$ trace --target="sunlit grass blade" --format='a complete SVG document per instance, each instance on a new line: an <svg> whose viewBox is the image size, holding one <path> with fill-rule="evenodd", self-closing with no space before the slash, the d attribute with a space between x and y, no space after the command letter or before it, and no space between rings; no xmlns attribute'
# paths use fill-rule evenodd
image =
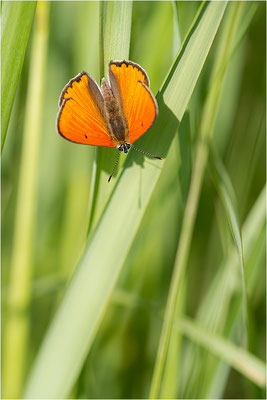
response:
<svg viewBox="0 0 267 400"><path fill-rule="evenodd" d="M15 2L1 1L2 13L1 46L1 151L2 151L8 126L17 85L23 63L26 48L36 6L36 1L24 2Z"/></svg>
<svg viewBox="0 0 267 400"><path fill-rule="evenodd" d="M188 318L179 318L175 324L178 330L195 342L206 348L210 352L221 358L222 361L224 361L256 384L262 387L265 387L266 366L264 362L242 348L232 343L231 341L217 335L211 333L206 329L205 329L199 324Z"/></svg>
<svg viewBox="0 0 267 400"><path fill-rule="evenodd" d="M42 106L47 48L49 3L41 2L37 8L37 16L31 56L30 77L26 105L26 112L19 182L12 254L10 270L10 278L8 292L8 316L5 328L4 343L4 372L3 385L6 398L16 398L20 396L25 372L26 353L29 337L29 320L30 290L33 262L32 258L36 204L36 192L39 148L42 111Z"/></svg>
<svg viewBox="0 0 267 400"><path fill-rule="evenodd" d="M141 155L131 152L127 158L109 202L100 220L87 245L79 266L76 271L44 340L31 374L24 397L57 397L65 397L70 391L80 370L94 338L109 300L112 291L141 221L151 195L160 175L164 161L147 160ZM179 121L183 115L210 48L224 12L226 3L219 2L204 3L171 69L157 98L160 112L158 120L149 133L139 140L143 150L149 149L152 153L166 155L170 146ZM177 100L174 93L186 93ZM182 79L176 74L179 68ZM59 380L57 371L61 372Z"/></svg>
<svg viewBox="0 0 267 400"><path fill-rule="evenodd" d="M105 76L107 77L107 71L108 63L112 60L118 60L129 59L130 40L131 30L132 6L132 1L110 1L112 2L101 1L100 6L100 47L99 51L100 69L100 79ZM107 185L108 178L116 161L117 155L117 150L108 148L97 148L94 169L93 168L92 183L90 193L90 212L89 229L92 230L99 218L106 204L113 187L116 181L115 175ZM116 174L123 162L122 156L117 169Z"/></svg>

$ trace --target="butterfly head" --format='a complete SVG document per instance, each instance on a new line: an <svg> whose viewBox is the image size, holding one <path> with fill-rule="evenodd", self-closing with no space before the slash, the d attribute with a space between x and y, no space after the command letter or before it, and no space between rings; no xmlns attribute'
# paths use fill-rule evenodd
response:
<svg viewBox="0 0 267 400"><path fill-rule="evenodd" d="M118 146L116 146L119 151L123 151L126 155L127 154L131 146L131 144L126 142L127 143L124 143Z"/></svg>

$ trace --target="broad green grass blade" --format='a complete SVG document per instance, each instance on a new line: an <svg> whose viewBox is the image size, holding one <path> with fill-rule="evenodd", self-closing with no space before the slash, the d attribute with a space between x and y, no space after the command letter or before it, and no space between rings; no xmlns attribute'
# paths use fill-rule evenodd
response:
<svg viewBox="0 0 267 400"><path fill-rule="evenodd" d="M24 2L15 2L1 1L2 13L1 48L1 137L1 151L2 151L8 126L17 85L23 63L24 57L29 35L36 6L36 1Z"/></svg>
<svg viewBox="0 0 267 400"><path fill-rule="evenodd" d="M211 333L206 329L205 329L199 324L188 318L182 318L177 321L176 326L178 330L195 342L206 348L206 349L220 358L256 384L262 387L265 385L266 367L265 363L247 351L241 348L229 341L217 335Z"/></svg>
<svg viewBox="0 0 267 400"><path fill-rule="evenodd" d="M146 318L139 336L134 338L142 347L144 342L153 343L146 357L153 362L157 345L158 331L161 321L154 312L155 304L165 304L166 291L169 281L168 277L173 266L179 231L191 173L191 139L188 113L186 113L173 140L156 187L152 195L145 213L123 267L123 272L116 286L129 290L151 302L152 312L152 318ZM125 383L126 388L130 384L138 388L138 392L123 392L119 397L129 398L142 396L146 398L148 394L148 386L143 388L139 386L139 379L134 374L135 365L140 364L138 370L140 374L147 372L146 362L142 362L143 355L141 359L134 362ZM183 337L175 330L171 350L175 360L175 367L170 362L169 367L168 381L166 383L166 398L175 398L177 383L177 370L176 355L181 343L177 336ZM141 314L137 311L126 310L128 324L134 326L143 313L151 311L150 307L146 304L146 308L141 310ZM145 333L145 325L150 319L149 332ZM105 331L104 322L99 331L98 336ZM129 332L124 334L124 340L127 340L128 334L132 335L130 327ZM107 310L104 320L110 318ZM118 398L119 390L113 395ZM114 366L110 365L109 369L113 370ZM92 394L92 398L99 396ZM114 336L120 333L115 331ZM133 371L132 380L130 377ZM117 350L120 351L120 345Z"/></svg>
<svg viewBox="0 0 267 400"><path fill-rule="evenodd" d="M48 36L48 24L49 2L40 2L37 8L36 15L37 16L31 56L30 77L26 103L26 112L19 182L11 264L8 298L8 317L5 329L4 344L4 385L5 397L15 398L20 397L24 376L26 353L29 331L29 322L30 286L33 266L32 259L35 217L36 211L36 191L42 108L43 95Z"/></svg>
<svg viewBox="0 0 267 400"><path fill-rule="evenodd" d="M110 200L104 212L88 242L80 263L67 289L66 293L46 335L31 374L25 394L25 398L45 398L66 397L70 391L80 370L91 345L104 313L114 286L143 216L149 200L160 175L163 161L147 160L142 155L129 153ZM182 117L218 28L226 6L226 2L212 2L203 4L157 98L159 105L159 118L149 133L140 139L140 143L144 149L148 149L153 153L166 155L170 146L179 121ZM177 100L174 93L186 93ZM178 68L183 79L176 74Z"/></svg>
<svg viewBox="0 0 267 400"><path fill-rule="evenodd" d="M101 1L100 6L100 80L105 75L107 78L107 68L110 60L118 60L129 59L130 40L131 30L132 6L132 1ZM101 215L116 181L116 174L122 164L124 158L122 156L115 175L108 185L107 182L108 178L116 161L118 151L116 149L104 148L96 148L96 161L94 166L92 183L91 187L90 212L89 229L92 230Z"/></svg>

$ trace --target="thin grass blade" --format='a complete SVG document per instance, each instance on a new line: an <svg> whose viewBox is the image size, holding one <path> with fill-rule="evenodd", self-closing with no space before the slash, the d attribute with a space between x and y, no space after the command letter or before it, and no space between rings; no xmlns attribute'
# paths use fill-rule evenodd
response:
<svg viewBox="0 0 267 400"><path fill-rule="evenodd" d="M202 326L208 329L210 333L215 333L222 336L228 318L228 337L232 336L233 331L233 327L238 327L235 322L240 321L239 315L240 307L236 307L234 313L229 311L230 301L233 295L239 286L240 280L238 272L240 263L234 244L228 257L223 261L206 294L200 305L197 315L197 320L201 321ZM197 388L203 398L214 398L221 397L223 392L223 385L228 374L228 369L225 373L225 366L223 369L216 358L209 359L205 358L205 370L210 371L203 376L203 367L201 362L206 355L201 352L201 359L198 358L198 353L195 346L191 345L186 352L186 356L190 361L187 365L184 377L184 384L183 396L188 397L193 395L193 388ZM244 249L244 255L246 262L246 277L248 293L254 293L257 287L260 271L260 266L256 261L254 253L258 255L259 251L258 241L262 241L262 233L265 229L265 221L266 215L265 200L266 187L264 187L246 219L242 229L242 233ZM197 377L192 377L192 369L197 367L201 369L201 379L203 387L200 387ZM218 383L217 374L221 375L220 386L216 385ZM213 300L215 296L221 300L217 303ZM190 388L188 388L188 382L193 382Z"/></svg>
<svg viewBox="0 0 267 400"><path fill-rule="evenodd" d="M36 6L36 1L24 2L16 2L2 1L2 22L1 45L1 152L3 149L7 130L18 81L23 63L25 53L29 35Z"/></svg>
<svg viewBox="0 0 267 400"><path fill-rule="evenodd" d="M244 330L244 339L245 347L247 344L247 324L248 320L247 313L247 294L245 278L245 269L242 238L237 205L236 197L234 191L230 178L218 154L217 155L214 149L211 153L210 162L209 166L215 187L216 187L227 216L228 221L231 231L233 239L236 245L239 256L240 261L242 285L243 289L243 308Z"/></svg>
<svg viewBox="0 0 267 400"><path fill-rule="evenodd" d="M206 329L205 329L199 324L188 318L179 318L176 324L177 329L193 341L205 347L209 352L213 353L256 384L261 387L265 387L266 367L264 362L242 348L234 344L230 341L217 335L211 333Z"/></svg>
<svg viewBox="0 0 267 400"><path fill-rule="evenodd" d="M5 398L20 398L26 361L27 348L29 337L29 313L33 260L32 256L33 250L34 229L36 210L38 157L39 151L45 69L47 50L49 6L49 2L40 2L36 12L37 18L34 33L30 69L30 77L26 103L26 112L23 141L15 222L12 255L10 269L10 278L8 292L8 316L5 328L3 377Z"/></svg>

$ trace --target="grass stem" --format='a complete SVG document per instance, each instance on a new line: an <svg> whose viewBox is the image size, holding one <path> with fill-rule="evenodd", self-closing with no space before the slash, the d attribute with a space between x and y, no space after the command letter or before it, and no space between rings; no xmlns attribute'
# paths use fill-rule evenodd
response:
<svg viewBox="0 0 267 400"><path fill-rule="evenodd" d="M8 317L5 330L4 343L4 398L18 398L21 392L24 376L27 347L29 336L29 311L31 290L30 286L33 267L33 244L36 204L38 160L39 151L44 81L47 47L49 2L39 2L36 12L36 18L31 58L30 74L26 106L26 111L19 181L13 245L11 264L8 300Z"/></svg>

